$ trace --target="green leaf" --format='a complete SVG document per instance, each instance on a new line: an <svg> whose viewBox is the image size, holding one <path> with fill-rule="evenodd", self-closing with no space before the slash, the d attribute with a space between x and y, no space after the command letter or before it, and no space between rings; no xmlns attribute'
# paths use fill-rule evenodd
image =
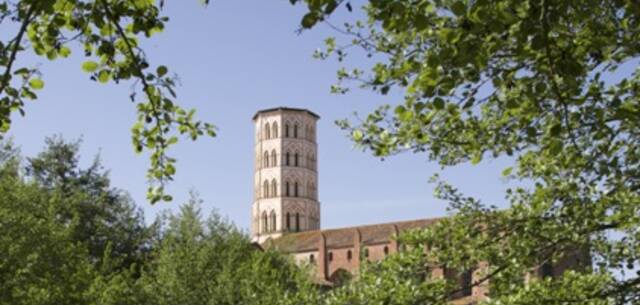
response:
<svg viewBox="0 0 640 305"><path fill-rule="evenodd" d="M507 176L511 175L513 168L514 167L509 167L505 168L502 172L502 175L506 177Z"/></svg>
<svg viewBox="0 0 640 305"><path fill-rule="evenodd" d="M457 16L460 16L465 14L466 12L466 8L465 4L461 1L456 1L451 7L452 12Z"/></svg>
<svg viewBox="0 0 640 305"><path fill-rule="evenodd" d="M314 12L308 12L303 18L301 24L303 28L307 28L307 29L312 27L316 24L319 19L316 13Z"/></svg>
<svg viewBox="0 0 640 305"><path fill-rule="evenodd" d="M62 47L59 52L60 56L63 56L61 57L66 58L71 54L71 50L67 47Z"/></svg>
<svg viewBox="0 0 640 305"><path fill-rule="evenodd" d="M107 70L101 70L98 75L98 81L101 83L107 83L111 78L111 72Z"/></svg>
<svg viewBox="0 0 640 305"><path fill-rule="evenodd" d="M439 97L436 97L433 102L436 109L440 110L444 109L444 107L445 103L443 99Z"/></svg>
<svg viewBox="0 0 640 305"><path fill-rule="evenodd" d="M158 77L161 77L167 74L168 70L169 69L165 66L163 65L158 67L156 72Z"/></svg>
<svg viewBox="0 0 640 305"><path fill-rule="evenodd" d="M87 61L82 64L82 70L89 73L94 72L98 69L99 65L99 64L93 61Z"/></svg>
<svg viewBox="0 0 640 305"><path fill-rule="evenodd" d="M361 130L357 129L355 129L354 131L353 129L352 136L353 140L357 142L361 141L363 138L363 134Z"/></svg>
<svg viewBox="0 0 640 305"><path fill-rule="evenodd" d="M557 123L553 125L550 130L550 134L555 137L559 135L562 129L561 124L559 123Z"/></svg>
<svg viewBox="0 0 640 305"><path fill-rule="evenodd" d="M44 86L44 81L38 78L34 78L29 81L29 86L35 90L39 90L43 88Z"/></svg>
<svg viewBox="0 0 640 305"><path fill-rule="evenodd" d="M474 154L471 160L471 163L474 165L478 164L482 159L482 155L481 153L477 153L475 154Z"/></svg>
<svg viewBox="0 0 640 305"><path fill-rule="evenodd" d="M20 69L15 70L13 74L16 75L22 75L24 76L30 74L31 71L27 68L20 68Z"/></svg>

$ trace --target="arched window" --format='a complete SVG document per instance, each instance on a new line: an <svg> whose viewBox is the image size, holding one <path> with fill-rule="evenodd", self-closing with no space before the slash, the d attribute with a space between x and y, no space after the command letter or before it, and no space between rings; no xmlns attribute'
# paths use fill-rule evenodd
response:
<svg viewBox="0 0 640 305"><path fill-rule="evenodd" d="M350 260L352 259L352 252L353 251L349 250L347 252L347 259Z"/></svg>
<svg viewBox="0 0 640 305"><path fill-rule="evenodd" d="M288 152L286 152L285 159L285 165L288 166L290 165L290 153Z"/></svg>
<svg viewBox="0 0 640 305"><path fill-rule="evenodd" d="M271 185L271 195L272 197L276 197L278 196L278 192L277 183L275 179L273 179Z"/></svg>
<svg viewBox="0 0 640 305"><path fill-rule="evenodd" d="M290 135L289 131L290 127L288 123L285 123L284 127L285 137L287 137L287 139Z"/></svg>
<svg viewBox="0 0 640 305"><path fill-rule="evenodd" d="M299 184L300 183L296 182L294 184L294 197L298 197L299 195Z"/></svg>
<svg viewBox="0 0 640 305"><path fill-rule="evenodd" d="M309 138L311 141L315 141L315 131L313 126L310 126L309 133Z"/></svg>
<svg viewBox="0 0 640 305"><path fill-rule="evenodd" d="M272 134L271 134L273 138L278 138L278 126L277 122L274 122L272 125Z"/></svg>
<svg viewBox="0 0 640 305"><path fill-rule="evenodd" d="M298 213L296 213L295 218L295 229L296 231L300 231L300 214Z"/></svg>
<svg viewBox="0 0 640 305"><path fill-rule="evenodd" d="M298 167L299 165L299 154L297 151L294 155L294 166Z"/></svg>
<svg viewBox="0 0 640 305"><path fill-rule="evenodd" d="M269 123L265 123L264 131L264 135L265 139L270 139L270 127Z"/></svg>
<svg viewBox="0 0 640 305"><path fill-rule="evenodd" d="M286 225L286 229L289 230L291 229L290 222L290 218L291 216L289 212L287 212L286 215L285 223Z"/></svg>
<svg viewBox="0 0 640 305"><path fill-rule="evenodd" d="M333 261L333 254L334 253L330 252L328 254L328 259L329 261Z"/></svg>
<svg viewBox="0 0 640 305"><path fill-rule="evenodd" d="M309 262L312 264L316 263L315 262L315 259L313 254L310 254L309 258Z"/></svg>
<svg viewBox="0 0 640 305"><path fill-rule="evenodd" d="M266 179L263 184L263 198L268 198L269 196L269 183Z"/></svg>
<svg viewBox="0 0 640 305"><path fill-rule="evenodd" d="M315 199L316 197L316 191L315 186L313 182L309 181L307 184L307 194L309 198Z"/></svg>
<svg viewBox="0 0 640 305"><path fill-rule="evenodd" d="M265 168L269 167L269 155L268 151L265 151L263 157L263 168Z"/></svg>
<svg viewBox="0 0 640 305"><path fill-rule="evenodd" d="M270 231L272 232L276 232L277 230L276 223L277 219L275 211L271 211L270 216Z"/></svg>
<svg viewBox="0 0 640 305"><path fill-rule="evenodd" d="M387 254L388 256L389 250L388 246L385 246L383 250L384 252L385 257Z"/></svg>
<svg viewBox="0 0 640 305"><path fill-rule="evenodd" d="M309 168L310 168L314 170L316 169L316 163L315 156L312 154L310 154L309 157Z"/></svg>
<svg viewBox="0 0 640 305"><path fill-rule="evenodd" d="M277 156L275 148L273 151L272 149L271 156L271 165L275 167L275 165L276 167L278 163L277 160Z"/></svg>
<svg viewBox="0 0 640 305"><path fill-rule="evenodd" d="M268 220L266 211L265 210L262 214L262 232L264 233L268 232Z"/></svg>
<svg viewBox="0 0 640 305"><path fill-rule="evenodd" d="M293 131L293 136L294 138L298 138L298 131L299 127L297 123L296 125L295 123Z"/></svg>
<svg viewBox="0 0 640 305"><path fill-rule="evenodd" d="M290 184L288 180L285 185L285 193L288 198L290 195Z"/></svg>

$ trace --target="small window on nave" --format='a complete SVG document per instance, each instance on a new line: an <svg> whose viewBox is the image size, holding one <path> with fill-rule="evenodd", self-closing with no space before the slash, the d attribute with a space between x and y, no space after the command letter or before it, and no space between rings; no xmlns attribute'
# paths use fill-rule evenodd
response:
<svg viewBox="0 0 640 305"><path fill-rule="evenodd" d="M347 252L347 260L351 260L352 258L352 252L353 251L349 250Z"/></svg>
<svg viewBox="0 0 640 305"><path fill-rule="evenodd" d="M333 261L333 252L329 252L328 255L328 259L329 261Z"/></svg>
<svg viewBox="0 0 640 305"><path fill-rule="evenodd" d="M468 271L464 271L461 275L460 283L461 287L460 288L462 289L461 292L463 296L468 296L472 295L472 291L473 285L472 280L473 282L473 271L471 270L466 270Z"/></svg>

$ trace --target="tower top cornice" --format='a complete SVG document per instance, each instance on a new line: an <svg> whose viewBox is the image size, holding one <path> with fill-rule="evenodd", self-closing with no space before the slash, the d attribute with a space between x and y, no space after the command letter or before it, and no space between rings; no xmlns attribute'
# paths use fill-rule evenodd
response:
<svg viewBox="0 0 640 305"><path fill-rule="evenodd" d="M259 115L268 113L273 112L301 112L306 113L317 119L320 119L320 116L313 112L307 109L300 108L282 107L273 107L275 108L270 108L257 111L253 117L252 120L256 120L257 119Z"/></svg>

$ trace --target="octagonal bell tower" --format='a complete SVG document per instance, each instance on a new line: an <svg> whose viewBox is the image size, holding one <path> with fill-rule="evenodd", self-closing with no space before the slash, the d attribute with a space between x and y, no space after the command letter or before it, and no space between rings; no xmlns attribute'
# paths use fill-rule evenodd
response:
<svg viewBox="0 0 640 305"><path fill-rule="evenodd" d="M252 216L251 235L254 242L262 243L271 238L276 238L288 233L320 229L320 205L318 199L318 177L316 131L316 122L320 117L309 110L281 107L258 111L253 118L255 127L254 170L254 198L252 206Z"/></svg>

